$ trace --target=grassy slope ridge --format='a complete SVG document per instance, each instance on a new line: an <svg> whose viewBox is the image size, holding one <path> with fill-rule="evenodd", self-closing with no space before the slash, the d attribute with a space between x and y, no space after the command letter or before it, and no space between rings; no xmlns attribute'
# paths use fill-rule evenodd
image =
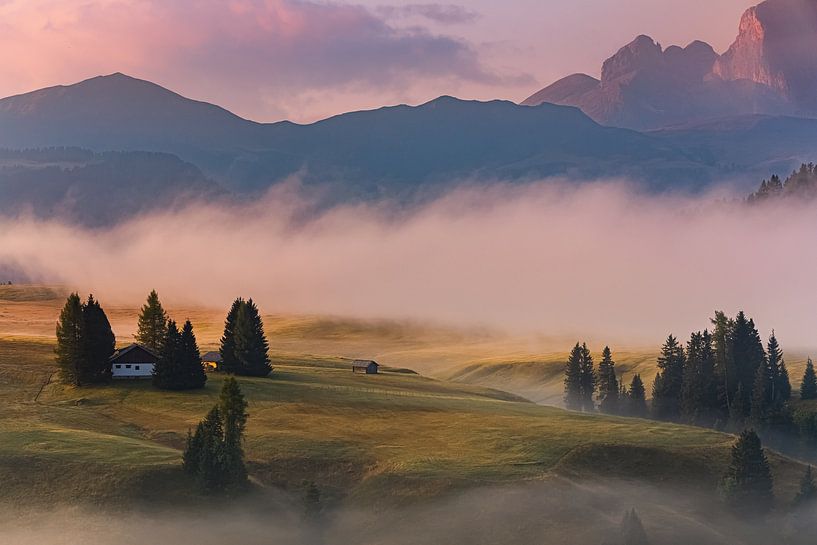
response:
<svg viewBox="0 0 817 545"><path fill-rule="evenodd" d="M662 484L673 483L711 491L726 463L732 437L707 430L647 421L576 414L534 404L498 390L407 374L353 375L343 359L278 353L273 332L275 373L267 379L240 379L250 404L247 449L251 472L258 483L300 493L304 479L316 481L328 501L364 505L437 498L467 488L539 481L558 475L580 481L596 475ZM51 381L43 388L53 371L53 342L35 316L44 302L0 303L0 454L0 503L91 501L97 504L129 504L142 500L158 505L179 500L194 501L193 488L180 471L180 452L187 432L215 402L222 378L212 375L205 391L177 393L156 391L148 383L119 383L101 387L73 389ZM779 497L792 498L802 466L773 455ZM205 344L213 342L214 323L201 327ZM410 338L399 338L399 344L410 351ZM350 334L353 344L366 333ZM32 335L19 334L28 326ZM121 320L125 310L113 312Z"/></svg>

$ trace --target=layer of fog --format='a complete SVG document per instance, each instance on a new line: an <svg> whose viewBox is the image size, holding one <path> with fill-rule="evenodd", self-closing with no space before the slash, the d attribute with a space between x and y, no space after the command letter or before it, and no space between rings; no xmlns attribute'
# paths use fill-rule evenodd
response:
<svg viewBox="0 0 817 545"><path fill-rule="evenodd" d="M123 545L194 543L198 545L396 545L422 545L433 543L452 545L530 545L534 544L585 545L625 545L620 538L620 522L624 511L636 508L652 545L757 545L770 543L811 544L810 537L815 529L813 509L792 513L782 497L778 513L748 521L736 518L723 508L714 490L694 491L666 484L659 488L619 481L574 483L559 478L525 485L476 489L438 500L389 507L379 501L377 509L332 508L308 519L302 515L297 499L284 508L256 498L251 501L229 501L214 508L192 509L184 507L121 512L104 508L61 507L43 511L25 509L2 513L0 542L18 545L84 545L88 543Z"/></svg>
<svg viewBox="0 0 817 545"><path fill-rule="evenodd" d="M299 313L423 320L462 325L488 325L514 331L655 343L671 331L681 336L703 326L716 308L732 313L742 308L757 319L764 336L774 327L786 346L811 346L817 323L817 291L815 285L817 206L792 204L750 207L710 195L702 197L644 196L629 190L625 184L603 183L578 186L551 182L526 186L463 187L422 206L408 207L388 202L339 206L310 217L313 201L292 188L279 189L250 205L192 203L181 209L140 218L107 230L84 230L53 221L26 218L0 219L0 265L21 268L34 278L62 282L96 294L103 302L139 304L148 290L155 287L167 302L226 307L235 295L252 296L268 313Z"/></svg>

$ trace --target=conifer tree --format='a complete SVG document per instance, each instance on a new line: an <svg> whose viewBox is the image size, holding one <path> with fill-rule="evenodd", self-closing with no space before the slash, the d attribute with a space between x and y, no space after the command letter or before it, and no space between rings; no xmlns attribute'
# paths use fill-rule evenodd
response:
<svg viewBox="0 0 817 545"><path fill-rule="evenodd" d="M806 369L801 383L800 392L800 398L803 400L817 399L817 376L812 359L810 357L807 362Z"/></svg>
<svg viewBox="0 0 817 545"><path fill-rule="evenodd" d="M581 384L582 410L586 412L592 412L595 410L594 397L596 389L596 385L597 379L592 356L586 344L583 344L581 351Z"/></svg>
<svg viewBox="0 0 817 545"><path fill-rule="evenodd" d="M203 440L204 428L203 423L199 422L194 435L188 430L186 443L186 447L183 453L183 468L185 472L193 476L198 474Z"/></svg>
<svg viewBox="0 0 817 545"><path fill-rule="evenodd" d="M747 407L746 401L745 390L742 383L739 383L730 407L729 422L731 429L738 430L744 427L747 418L746 414L750 414L750 403Z"/></svg>
<svg viewBox="0 0 817 545"><path fill-rule="evenodd" d="M639 374L635 374L633 378L629 389L628 412L633 416L639 418L645 418L647 415L647 410L645 386Z"/></svg>
<svg viewBox="0 0 817 545"><path fill-rule="evenodd" d="M187 320L183 327L180 338L180 360L181 374L183 377L183 389L194 389L203 388L207 379L191 321Z"/></svg>
<svg viewBox="0 0 817 545"><path fill-rule="evenodd" d="M153 382L155 386L162 389L175 390L180 390L184 389L185 379L185 373L181 366L182 356L182 343L181 334L174 320L168 320L167 327L164 338L161 343L162 349L159 355L159 359L154 367L153 376Z"/></svg>
<svg viewBox="0 0 817 545"><path fill-rule="evenodd" d="M658 361L659 372L656 377L653 388L653 410L657 419L676 420L680 415L681 400L685 359L685 353L683 348L674 336L669 335L662 348Z"/></svg>
<svg viewBox="0 0 817 545"><path fill-rule="evenodd" d="M248 415L246 411L248 405L235 378L229 377L224 381L219 400L219 409L224 425L224 462L227 481L232 486L240 486L246 483L247 473L244 461L243 438Z"/></svg>
<svg viewBox="0 0 817 545"><path fill-rule="evenodd" d="M235 373L246 376L265 377L272 371L268 354L269 346L264 332L263 324L257 307L250 298L239 307L235 320L234 338L235 356L237 363Z"/></svg>
<svg viewBox="0 0 817 545"><path fill-rule="evenodd" d="M602 359L599 364L598 373L599 409L603 412L609 414L615 414L619 412L619 386L615 370L615 365L610 348L605 346L602 355Z"/></svg>
<svg viewBox="0 0 817 545"><path fill-rule="evenodd" d="M624 515L621 525L621 541L623 545L649 545L649 541L640 518L634 509L632 509Z"/></svg>
<svg viewBox="0 0 817 545"><path fill-rule="evenodd" d="M55 350L57 363L62 381L80 387L83 383L83 368L86 357L85 352L86 347L85 338L85 321L83 315L83 306L78 293L72 293L68 298L64 307L61 312L56 329L57 346Z"/></svg>
<svg viewBox="0 0 817 545"><path fill-rule="evenodd" d="M737 384L743 386L742 399L736 402L743 408L743 417L749 416L753 392L753 386L757 376L758 368L764 365L767 360L760 336L756 328L753 320L747 318L742 310L735 319L732 331L732 358L735 369ZM736 411L733 406L732 413Z"/></svg>
<svg viewBox="0 0 817 545"><path fill-rule="evenodd" d="M715 374L715 355L712 337L708 331L692 333L687 346L686 357L686 363L684 367L681 398L681 411L683 420L692 424L710 426L718 419L720 411L717 380Z"/></svg>
<svg viewBox="0 0 817 545"><path fill-rule="evenodd" d="M225 320L224 332L221 339L220 354L223 359L218 369L226 373L234 374L238 372L239 364L236 353L235 342L235 323L240 309L244 306L245 302L242 298L237 298L233 303L229 311Z"/></svg>
<svg viewBox="0 0 817 545"><path fill-rule="evenodd" d="M725 498L730 506L741 515L748 516L766 513L771 509L773 501L773 482L770 468L759 438L753 430L746 430L740 436L732 448L730 464L722 483L722 490Z"/></svg>
<svg viewBox="0 0 817 545"><path fill-rule="evenodd" d="M142 308L139 316L137 333L135 336L136 341L157 353L162 352L162 343L165 337L168 323L168 318L166 313L162 306L156 291L152 290L148 296L145 304Z"/></svg>
<svg viewBox="0 0 817 545"><path fill-rule="evenodd" d="M771 390L769 393L769 399L770 403L784 403L790 400L791 394L791 386L782 351L773 330L767 345L767 362L769 370L769 376L771 383Z"/></svg>
<svg viewBox="0 0 817 545"><path fill-rule="evenodd" d="M112 375L110 357L115 353L115 337L108 319L100 304L90 295L83 307L85 358L83 366L83 382L90 383L101 383L109 381Z"/></svg>
<svg viewBox="0 0 817 545"><path fill-rule="evenodd" d="M198 469L196 477L200 487L205 493L217 493L225 490L227 483L227 474L225 465L223 424L218 406L214 406L202 422L200 440L201 447L198 456Z"/></svg>
<svg viewBox="0 0 817 545"><path fill-rule="evenodd" d="M817 484L815 483L811 464L806 469L806 470L800 482L799 490L794 501L795 505L801 506L812 503L817 499Z"/></svg>
<svg viewBox="0 0 817 545"><path fill-rule="evenodd" d="M567 409L577 411L582 409L582 400L581 393L582 389L581 382L581 364L582 354L580 345L578 341L572 350L565 365L564 380L565 393L564 398L565 405Z"/></svg>
<svg viewBox="0 0 817 545"><path fill-rule="evenodd" d="M731 405L738 382L732 351L732 332L734 328L734 321L726 316L724 312L718 310L711 322L713 326L712 336L714 355L714 372L716 377L719 403L719 412L721 417L728 417L732 410Z"/></svg>

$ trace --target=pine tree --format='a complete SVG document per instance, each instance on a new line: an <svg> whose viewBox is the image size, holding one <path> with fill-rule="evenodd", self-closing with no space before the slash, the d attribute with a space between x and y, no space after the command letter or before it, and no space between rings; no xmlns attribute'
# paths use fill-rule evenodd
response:
<svg viewBox="0 0 817 545"><path fill-rule="evenodd" d="M264 332L263 325L257 306L250 299L239 307L235 320L234 338L235 356L237 361L236 374L247 376L266 377L272 370L268 354L269 346Z"/></svg>
<svg viewBox="0 0 817 545"><path fill-rule="evenodd" d="M193 476L197 476L199 468L203 439L204 428L203 423L199 423L193 435L189 429L186 442L186 447L183 453L183 468L185 472Z"/></svg>
<svg viewBox="0 0 817 545"><path fill-rule="evenodd" d="M771 389L769 399L770 403L784 403L790 400L791 394L791 386L782 351L776 338L773 330L767 345L767 362L769 370L769 376L771 383Z"/></svg>
<svg viewBox="0 0 817 545"><path fill-rule="evenodd" d="M675 420L679 418L680 414L681 401L685 360L685 351L674 336L669 335L662 348L658 361L659 372L656 377L653 388L653 410L656 418L666 420Z"/></svg>
<svg viewBox="0 0 817 545"><path fill-rule="evenodd" d="M196 475L200 488L207 493L216 493L224 491L226 487L227 472L225 471L224 436L222 420L218 406L214 406L201 423L201 448L198 455L198 470Z"/></svg>
<svg viewBox="0 0 817 545"><path fill-rule="evenodd" d="M715 353L713 349L713 338L708 331L692 333L687 346L687 359L684 367L681 396L681 414L684 421L693 424L707 426L712 426L718 418L720 413L720 408L717 379L715 373Z"/></svg>
<svg viewBox="0 0 817 545"><path fill-rule="evenodd" d="M582 410L586 412L592 412L595 410L594 397L596 389L596 375L592 356L586 344L583 344L581 351L581 362L580 366L581 374L581 388Z"/></svg>
<svg viewBox="0 0 817 545"><path fill-rule="evenodd" d="M635 374L633 378L629 390L628 411L633 417L643 418L647 416L647 410L645 386L639 374Z"/></svg>
<svg viewBox="0 0 817 545"><path fill-rule="evenodd" d="M180 342L180 360L181 374L183 377L183 389L194 389L203 388L207 379L191 321L187 320L184 325L181 333Z"/></svg>
<svg viewBox="0 0 817 545"><path fill-rule="evenodd" d="M809 465L806 470L800 482L800 485L798 493L795 498L794 503L799 506L812 503L817 497L817 485L815 482L811 465Z"/></svg>
<svg viewBox="0 0 817 545"><path fill-rule="evenodd" d="M77 293L72 293L68 298L62 311L56 328L57 346L55 350L56 356L56 361L63 382L77 386L81 386L83 382L83 368L85 360L85 321L83 315L82 301Z"/></svg>
<svg viewBox="0 0 817 545"><path fill-rule="evenodd" d="M242 298L237 298L233 303L229 311L225 320L224 332L221 339L220 354L223 359L218 369L226 373L234 374L238 372L239 362L236 355L235 344L235 323L240 309L244 306L245 302Z"/></svg>
<svg viewBox="0 0 817 545"><path fill-rule="evenodd" d="M743 384L742 400L733 400L733 405L737 403L744 409L743 417L749 416L753 392L753 386L757 376L758 368L766 364L767 360L760 336L756 328L753 320L747 318L742 310L735 319L732 334L732 357L734 364L737 384ZM735 414L734 406L731 414Z"/></svg>
<svg viewBox="0 0 817 545"><path fill-rule="evenodd" d="M619 412L619 386L615 370L615 365L610 348L605 346L602 355L602 360L599 364L598 373L599 409L603 412L609 414L615 414Z"/></svg>
<svg viewBox="0 0 817 545"><path fill-rule="evenodd" d="M734 320L730 319L721 311L717 311L711 322L713 326L712 336L714 355L714 371L717 383L717 390L720 419L725 419L732 414L732 402L738 383L732 352L732 334L734 327Z"/></svg>
<svg viewBox="0 0 817 545"><path fill-rule="evenodd" d="M817 376L812 359L810 357L807 362L806 369L801 383L800 392L800 398L803 400L817 399Z"/></svg>
<svg viewBox="0 0 817 545"><path fill-rule="evenodd" d="M564 380L565 392L564 402L568 410L580 411L583 405L582 400L582 371L581 367L582 361L582 352L581 345L577 342L570 354L567 362L565 366L565 376Z"/></svg>
<svg viewBox="0 0 817 545"><path fill-rule="evenodd" d="M115 337L108 318L100 305L91 294L83 307L85 358L83 373L83 383L102 383L110 380L112 375L110 358L115 351Z"/></svg>
<svg viewBox="0 0 817 545"><path fill-rule="evenodd" d="M634 508L625 514L621 524L621 543L624 545L649 545L649 541L640 518Z"/></svg>
<svg viewBox="0 0 817 545"><path fill-rule="evenodd" d="M753 424L760 429L764 428L771 409L771 400L773 383L769 371L768 367L765 365L758 368L753 388L750 413L750 417Z"/></svg>
<svg viewBox="0 0 817 545"><path fill-rule="evenodd" d="M168 323L168 318L166 313L162 306L156 291L152 290L148 296L146 303L141 310L138 321L138 330L135 336L136 341L157 353L160 353L162 349L162 343L165 337Z"/></svg>
<svg viewBox="0 0 817 545"><path fill-rule="evenodd" d="M182 342L181 335L175 321L169 319L164 338L161 343L162 348L159 359L154 367L153 376L153 382L155 386L162 389L175 390L180 390L184 389L185 380L184 371L181 366L182 356Z"/></svg>
<svg viewBox="0 0 817 545"><path fill-rule="evenodd" d="M225 380L222 388L219 401L219 409L224 425L224 449L226 478L231 486L240 486L246 483L247 473L244 461L243 438L248 416L246 410L248 405L235 378L230 377Z"/></svg>
<svg viewBox="0 0 817 545"><path fill-rule="evenodd" d="M758 435L752 430L745 430L732 447L731 462L722 483L722 490L725 498L731 507L744 516L750 516L766 513L771 509L773 501L773 482L770 468Z"/></svg>

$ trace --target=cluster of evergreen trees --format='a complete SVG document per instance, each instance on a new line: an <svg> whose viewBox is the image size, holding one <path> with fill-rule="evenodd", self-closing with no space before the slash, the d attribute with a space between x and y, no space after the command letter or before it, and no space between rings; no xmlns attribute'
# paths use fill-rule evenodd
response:
<svg viewBox="0 0 817 545"><path fill-rule="evenodd" d="M629 388L616 375L615 362L609 347L605 347L597 370L595 369L592 355L585 343L577 343L571 352L565 367L565 404L568 409L593 413L597 408L604 413L641 417L648 415L645 387L640 375L636 374L632 379Z"/></svg>
<svg viewBox="0 0 817 545"><path fill-rule="evenodd" d="M94 299L93 295L89 296L86 302L82 302L77 293L72 293L68 298L61 312L56 329L57 345L56 350L56 361L63 382L77 386L95 383L103 383L111 380L111 366L109 361L115 350L115 337L108 319L99 302Z"/></svg>
<svg viewBox="0 0 817 545"><path fill-rule="evenodd" d="M224 332L221 340L220 353L222 360L219 366L219 370L230 374L259 377L265 377L271 372L272 368L268 353L269 345L264 332L263 324L257 307L251 299L236 298L226 318Z"/></svg>
<svg viewBox="0 0 817 545"><path fill-rule="evenodd" d="M597 371L593 366L592 356L586 346L578 343L572 350L565 368L565 404L570 410L595 411L594 396L599 400L598 409L605 413L644 416L708 427L738 431L750 424L768 438L777 439L796 433L796 422L789 403L792 396L792 387L781 347L773 331L765 346L754 322L741 311L734 319L717 311L712 321L712 331L706 330L693 333L684 347L672 334L664 343L657 361L658 371L652 386L651 405L648 412L641 376L635 375L629 389L622 386L609 348L605 348ZM800 388L801 399L817 399L817 376L813 364L809 361ZM817 439L817 420L812 424Z"/></svg>
<svg viewBox="0 0 817 545"><path fill-rule="evenodd" d="M244 458L243 439L248 416L246 412L247 403L236 380L230 376L224 382L218 402L198 425L194 433L188 432L187 444L183 456L183 468L190 475L194 477L203 492L213 494L240 490L247 485L247 472Z"/></svg>
<svg viewBox="0 0 817 545"><path fill-rule="evenodd" d="M180 331L175 321L169 318L160 301L157 293L154 289L148 296L147 300L140 313L138 323L138 330L135 338L139 343L155 352L160 357L153 371L153 382L156 387L169 390L183 390L203 388L207 379L191 321L187 320Z"/></svg>
<svg viewBox="0 0 817 545"><path fill-rule="evenodd" d="M763 180L758 190L749 196L748 201L751 203L759 203L783 197L792 197L801 199L806 198L813 198L817 197L817 166L813 162L808 164L802 164L799 170L795 171L783 182L778 175L774 175L768 180Z"/></svg>
<svg viewBox="0 0 817 545"><path fill-rule="evenodd" d="M659 372L653 385L652 411L655 418L711 427L740 430L749 423L764 432L790 433L792 424L791 412L788 405L792 392L789 376L781 348L773 331L765 347L753 320L740 311L735 318L729 318L722 312L717 312L712 320L713 331L693 332L685 348L671 335L663 345L658 362Z"/></svg>

